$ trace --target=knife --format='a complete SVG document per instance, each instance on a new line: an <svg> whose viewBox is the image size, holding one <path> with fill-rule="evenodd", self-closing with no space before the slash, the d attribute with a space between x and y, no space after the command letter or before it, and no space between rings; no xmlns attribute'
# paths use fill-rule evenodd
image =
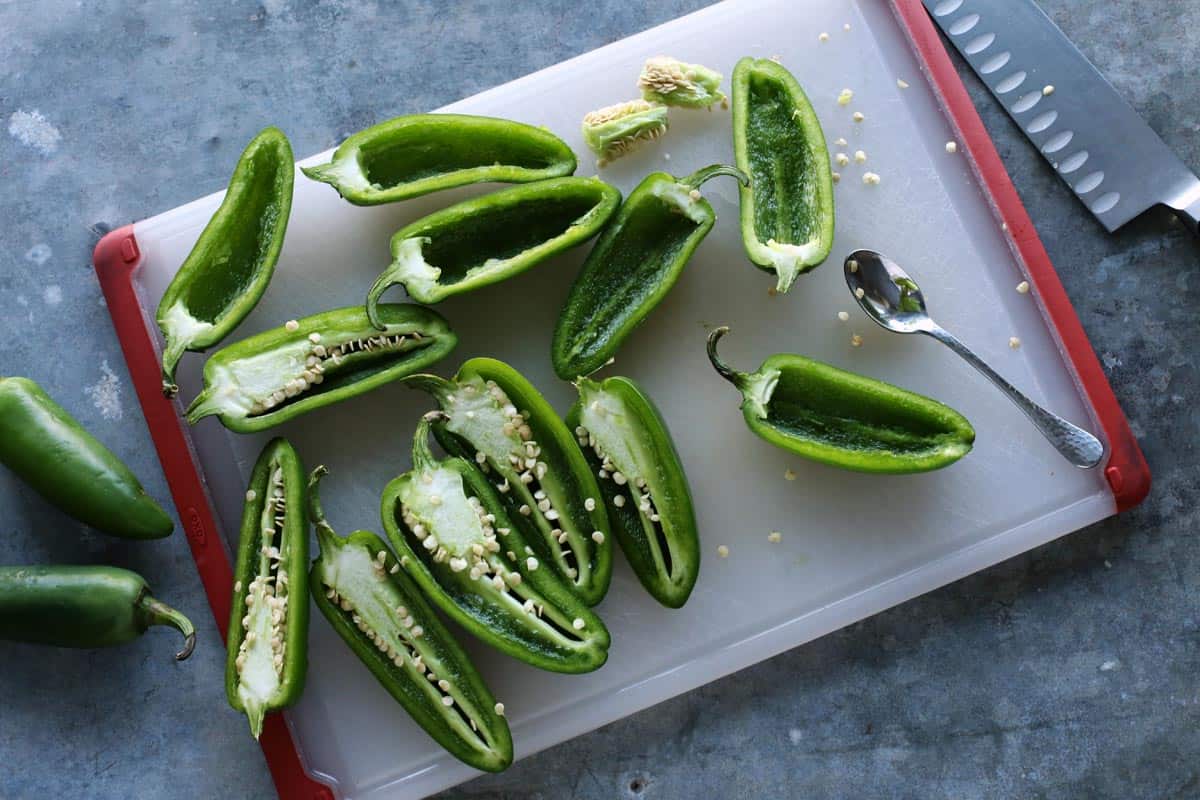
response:
<svg viewBox="0 0 1200 800"><path fill-rule="evenodd" d="M1183 163L1033 0L921 0L932 18L1032 143L1103 226L1111 233L1151 207L1162 205L1174 211L1195 232L1200 233L1200 178Z"/></svg>

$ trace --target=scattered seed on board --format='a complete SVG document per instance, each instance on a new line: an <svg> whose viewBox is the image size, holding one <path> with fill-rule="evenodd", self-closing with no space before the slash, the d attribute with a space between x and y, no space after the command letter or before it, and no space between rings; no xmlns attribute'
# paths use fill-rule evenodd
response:
<svg viewBox="0 0 1200 800"><path fill-rule="evenodd" d="M855 111L852 116L852 120L857 123L862 123L865 119L865 115L861 112Z"/></svg>
<svg viewBox="0 0 1200 800"><path fill-rule="evenodd" d="M829 41L830 37L827 32L821 32L818 36L818 42L825 42Z"/></svg>
<svg viewBox="0 0 1200 800"><path fill-rule="evenodd" d="M862 150L857 150L854 155L854 159L856 163L865 163L867 160L867 154Z"/></svg>
<svg viewBox="0 0 1200 800"><path fill-rule="evenodd" d="M956 153L958 148L956 141L951 140L945 143L945 151L950 154Z"/></svg>
<svg viewBox="0 0 1200 800"><path fill-rule="evenodd" d="M786 481L792 481L796 480L797 476L796 472L790 468L786 468L784 472L784 476Z"/></svg>
<svg viewBox="0 0 1200 800"><path fill-rule="evenodd" d="M881 177L877 174L873 172L866 172L863 176L863 183L867 185L878 185L881 181Z"/></svg>
<svg viewBox="0 0 1200 800"><path fill-rule="evenodd" d="M902 89L906 89L910 87L909 83L902 79L897 79L896 83L898 88Z"/></svg>
<svg viewBox="0 0 1200 800"><path fill-rule="evenodd" d="M851 26L848 22L843 25L843 30L848 33L851 29Z"/></svg>
<svg viewBox="0 0 1200 800"><path fill-rule="evenodd" d="M842 175L838 172L835 171L831 173L832 182L836 184L840 182L841 176Z"/></svg>
<svg viewBox="0 0 1200 800"><path fill-rule="evenodd" d="M1017 337L1014 336L1009 338L1009 344L1010 348L1014 349L1018 349L1021 345L1021 340Z"/></svg>
<svg viewBox="0 0 1200 800"><path fill-rule="evenodd" d="M728 557L729 553L729 548L725 545L720 545L717 549L718 556L722 558Z"/></svg>
<svg viewBox="0 0 1200 800"><path fill-rule="evenodd" d="M834 156L835 163L839 166L844 167L849 165L850 159L848 155L844 153L840 152Z"/></svg>
<svg viewBox="0 0 1200 800"><path fill-rule="evenodd" d="M848 144L847 140L843 137L839 137L835 142L835 145L844 147Z"/></svg>
<svg viewBox="0 0 1200 800"><path fill-rule="evenodd" d="M1029 293L1030 289L1030 284L1026 281L1022 281L1016 286L1016 290L1018 293L1025 294Z"/></svg>
<svg viewBox="0 0 1200 800"><path fill-rule="evenodd" d="M850 314L846 311L838 311L837 317L840 321L844 322L848 322L850 318Z"/></svg>
<svg viewBox="0 0 1200 800"><path fill-rule="evenodd" d="M863 339L861 335L856 333L851 336L850 342L853 347L860 347L863 343Z"/></svg>
<svg viewBox="0 0 1200 800"><path fill-rule="evenodd" d="M838 94L837 101L838 105L844 106L849 104L853 98L853 92L850 88L845 88Z"/></svg>
<svg viewBox="0 0 1200 800"><path fill-rule="evenodd" d="M781 532L777 531L773 531L768 534L768 541L772 543L777 543L781 541L782 537Z"/></svg>
<svg viewBox="0 0 1200 800"><path fill-rule="evenodd" d="M1042 90L1043 96L1049 96L1054 93L1055 89L1056 88L1052 85L1047 84Z"/></svg>
<svg viewBox="0 0 1200 800"><path fill-rule="evenodd" d="M854 292L856 298L862 300L865 296L865 289L862 287L857 287Z"/></svg>

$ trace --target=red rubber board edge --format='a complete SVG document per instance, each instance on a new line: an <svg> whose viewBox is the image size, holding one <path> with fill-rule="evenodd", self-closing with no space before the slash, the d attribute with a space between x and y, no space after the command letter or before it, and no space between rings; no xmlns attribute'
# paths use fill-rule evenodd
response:
<svg viewBox="0 0 1200 800"><path fill-rule="evenodd" d="M890 0L897 18L926 69L931 84L946 109L988 198L1008 230L1011 243L1023 264L1046 315L1107 438L1110 451L1105 473L1120 513L1138 504L1150 490L1150 470L1117 400L1032 223L932 23L919 0ZM93 261L131 376L190 547L222 637L226 635L232 590L232 568L176 402L162 396L158 351L152 336L153 325L145 316L131 279L142 259L131 224L108 233L95 247ZM278 792L285 799L333 800L333 790L307 775L281 713L268 715L260 742Z"/></svg>

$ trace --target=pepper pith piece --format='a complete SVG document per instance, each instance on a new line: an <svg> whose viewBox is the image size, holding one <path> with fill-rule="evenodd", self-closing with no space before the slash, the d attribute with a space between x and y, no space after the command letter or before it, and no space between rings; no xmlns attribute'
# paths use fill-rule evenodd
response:
<svg viewBox="0 0 1200 800"><path fill-rule="evenodd" d="M967 419L952 408L930 398L799 355L779 354L769 357L755 373L736 372L719 359L716 345L729 329L721 326L710 333L707 346L709 358L717 372L742 392L742 410L748 428L766 442L814 461L859 472L898 474L925 472L948 466L971 451L976 433Z"/></svg>
<svg viewBox="0 0 1200 800"><path fill-rule="evenodd" d="M320 551L309 574L313 600L337 633L386 690L432 738L454 756L478 769L496 773L508 767L514 758L510 729L496 700L462 648L444 626L384 542L375 533L359 530L342 539L326 520L319 499L319 483L326 470L320 466L310 476L308 493L309 513L315 528Z"/></svg>
<svg viewBox="0 0 1200 800"><path fill-rule="evenodd" d="M665 105L641 99L637 99L605 107L588 113L582 120L582 133L586 144L599 158L597 166L603 167L613 160L632 152L647 143L659 139L669 127L668 110Z"/></svg>
<svg viewBox="0 0 1200 800"><path fill-rule="evenodd" d="M552 570L545 569L512 521L488 478L463 458L453 457L439 461L434 458L428 444L431 421L443 414L435 410L418 423L413 445L413 469L386 485L381 506L382 522L402 568L417 583L430 601L470 633L503 652L538 668L561 673L581 673L595 670L605 663L610 639L605 625Z"/></svg>
<svg viewBox="0 0 1200 800"><path fill-rule="evenodd" d="M695 109L700 108L710 108L715 102L726 106L726 96L720 89L722 74L701 65L683 62L667 56L658 56L647 59L637 81L644 100L671 106Z"/></svg>

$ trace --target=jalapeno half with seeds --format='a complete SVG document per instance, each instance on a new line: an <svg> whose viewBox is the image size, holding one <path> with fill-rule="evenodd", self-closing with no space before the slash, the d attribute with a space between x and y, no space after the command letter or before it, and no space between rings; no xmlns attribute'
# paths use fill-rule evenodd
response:
<svg viewBox="0 0 1200 800"><path fill-rule="evenodd" d="M951 408L933 399L798 355L780 354L769 357L757 372L746 374L730 369L717 356L717 344L728 328L713 329L708 338L708 355L716 371L739 389L743 396L742 409L749 430L771 444L817 462L860 472L898 474L924 472L945 467L968 454L976 435L968 420Z"/></svg>
<svg viewBox="0 0 1200 800"><path fill-rule="evenodd" d="M340 538L326 520L319 501L318 486L326 468L318 466L309 480L308 501L320 550L310 572L313 599L330 624L385 689L430 736L455 757L482 771L499 772L511 765L514 747L502 704L498 703L470 660L427 603L417 585L401 569L398 561L376 534L361 530Z"/></svg>
<svg viewBox="0 0 1200 800"><path fill-rule="evenodd" d="M775 60L746 58L737 63L732 78L734 147L737 166L750 176L751 184L740 189L740 214L743 243L749 259L763 270L777 274L777 292L787 292L797 276L816 267L828 257L834 234L834 195L828 151L820 123L798 81Z"/></svg>
<svg viewBox="0 0 1200 800"><path fill-rule="evenodd" d="M596 235L616 210L620 202L620 191L596 178L561 178L524 186L518 186L458 203L417 221L396 232L391 241L393 262L380 276L367 295L366 308L371 319L376 321L379 298L392 286L401 282L411 297L421 303L432 303L510 278Z"/></svg>
<svg viewBox="0 0 1200 800"><path fill-rule="evenodd" d="M729 175L744 183L749 180L739 169L723 165L710 165L681 180L660 171L647 176L627 198L586 259L575 280L555 328L552 346L552 360L556 374L565 380L592 373L614 356L622 343L673 287L695 250L713 226L717 217L711 205L700 195L699 186L714 176Z"/></svg>
<svg viewBox="0 0 1200 800"><path fill-rule="evenodd" d="M474 463L498 493L540 560L561 576L588 605L596 605L606 593L611 579L612 558L608 519L602 504L596 479L570 433L554 409L526 379L510 366L494 359L478 358L465 362L452 382L433 375L414 375L405 382L433 394L445 415L434 422L434 432L445 451Z"/></svg>
<svg viewBox="0 0 1200 800"><path fill-rule="evenodd" d="M387 304L377 308L378 329L370 322L360 305L333 310L290 322L223 348L207 360L204 369L205 388L187 409L187 420L194 424L206 416L217 415L224 426L238 433L261 431L305 413L366 392L437 362L454 348L458 340L445 319L432 310L410 304Z"/></svg>
<svg viewBox="0 0 1200 800"><path fill-rule="evenodd" d="M593 671L605 663L610 637L605 625L552 570L542 568L540 560L513 524L489 479L462 457L436 461L428 445L431 419L442 415L435 410L420 421L413 442L413 470L391 481L384 491L381 510L383 525L405 571L436 606L473 635L510 656L547 671L578 673Z"/></svg>
<svg viewBox="0 0 1200 800"><path fill-rule="evenodd" d="M289 141L279 129L270 126L257 135L245 149L232 175L224 199L167 288L159 304L155 318L166 340L162 356L163 392L170 398L178 391L173 379L178 361L186 350L202 351L221 342L255 307L270 281L283 244L291 209L295 167Z"/></svg>
<svg viewBox="0 0 1200 800"><path fill-rule="evenodd" d="M575 382L580 396L567 415L567 425L573 429L592 467L596 469L614 534L640 582L653 597L667 607L679 608L686 602L698 576L700 552L697 526L687 479L665 423L657 408L637 383L626 377L611 377L600 383L582 377Z"/></svg>
<svg viewBox="0 0 1200 800"><path fill-rule="evenodd" d="M237 557L230 621L227 634L226 693L231 707L246 714L254 738L260 737L265 715L293 704L302 694L307 671L308 601L308 530L305 476L301 462L288 441L276 437L263 448L252 472L245 498Z"/></svg>
<svg viewBox="0 0 1200 800"><path fill-rule="evenodd" d="M463 185L480 182L526 183L573 174L577 160L567 144L544 128L491 117L449 114L421 114L398 117L365 129L347 138L336 150L330 163L302 169L309 178L330 184L350 203L363 206L389 203Z"/></svg>

